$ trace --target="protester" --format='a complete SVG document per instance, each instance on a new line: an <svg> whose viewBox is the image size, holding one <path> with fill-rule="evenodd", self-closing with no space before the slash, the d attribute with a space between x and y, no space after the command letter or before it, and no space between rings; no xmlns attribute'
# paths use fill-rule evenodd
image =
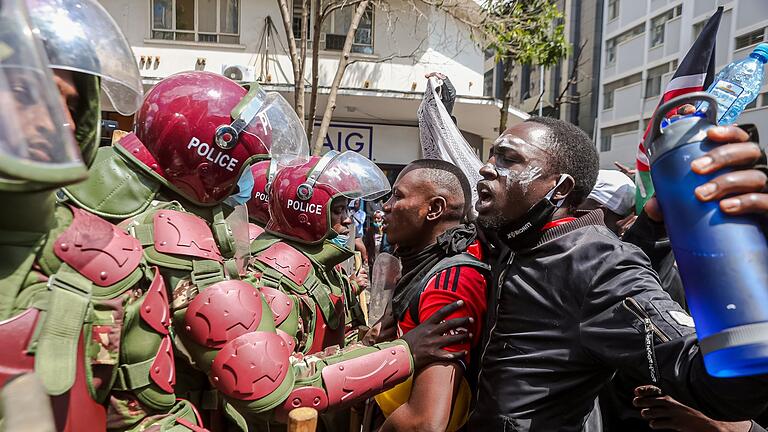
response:
<svg viewBox="0 0 768 432"><path fill-rule="evenodd" d="M313 156L305 163L285 167L277 172L269 189L268 208L270 217L265 232L251 243L252 258L247 269L247 280L253 282L270 307L269 314L251 313L246 321L253 323L245 336L232 333L225 345L212 344L198 334L183 331L185 342L199 367L217 377L217 359L210 366L211 358L228 359L225 370L232 370L234 379L242 374L258 373L277 378L259 382L258 391L246 394L229 384L216 383L217 388L247 420L252 430L271 430L280 426L289 410L301 406L312 407L323 413L321 430L340 430L340 422L347 425L349 420L343 417L344 409L396 384L430 361L452 359L460 355L439 350L441 343L450 345L467 335L443 335L449 327L467 326L467 318L439 323L460 306L454 304L416 330L417 334L371 346L347 343L347 325L358 294L338 265L353 256L352 245L349 241L353 224L349 204L350 198L373 199L389 191L389 184L382 172L369 160L353 152L331 152L323 156ZM201 315L193 304L202 305L208 301L235 306L239 296L229 296L226 289L212 295L210 286L193 300L186 312L187 317ZM278 351L267 351L275 333L285 341L285 348ZM238 351L237 347L244 343L253 343L254 349ZM255 364L261 368L258 372L249 372ZM272 361L265 363L261 360L267 354Z"/></svg>
<svg viewBox="0 0 768 432"><path fill-rule="evenodd" d="M461 171L453 164L439 160L418 160L408 165L399 175L390 198L384 205L384 227L390 239L398 245L397 254L401 259L403 274L395 289L392 307L398 329L406 335L419 323L428 319L440 308L457 300L464 300L465 307L454 313L451 317L471 317L475 323L468 329L475 337L470 341L445 348L450 351L470 351L478 344L486 308L486 275L488 267L480 261L474 226L462 224L468 214L471 194L469 183ZM473 375L466 369L469 361L477 361L466 356L462 364L452 363L434 363L417 373L412 380L377 397L377 401L388 417L380 431L456 431L467 419L470 392L464 376Z"/></svg>
<svg viewBox="0 0 768 432"><path fill-rule="evenodd" d="M634 246L622 242L603 225L602 212L594 210L576 219L575 211L588 195L596 181L598 161L594 145L579 128L556 119L532 118L505 131L494 145L491 158L481 171L485 179L478 184L478 222L485 230L496 230L509 252L492 296L478 387L477 406L470 421L471 430L581 431L599 390L618 369L639 382L657 382L671 396L721 419L746 419L762 412L768 402L762 378L724 380L711 377L705 370L690 317L663 291L646 257ZM741 200L741 209L753 201ZM646 332L654 343L646 345Z"/></svg>
<svg viewBox="0 0 768 432"><path fill-rule="evenodd" d="M600 170L594 187L585 201L579 208L583 210L593 210L599 208L603 210L604 221L606 226L620 236L634 223L634 207L635 185L625 174L615 170Z"/></svg>
<svg viewBox="0 0 768 432"><path fill-rule="evenodd" d="M384 235L383 225L384 221L384 211L378 210L374 213L371 228L374 238L374 245L377 253L379 249Z"/></svg>
<svg viewBox="0 0 768 432"><path fill-rule="evenodd" d="M355 251L359 252L363 261L364 265L363 267L367 267L369 259L367 248L364 241L365 233L365 224L367 216L360 199L350 200L349 206L352 212L351 216L354 223L354 232L350 234L354 237L354 243Z"/></svg>

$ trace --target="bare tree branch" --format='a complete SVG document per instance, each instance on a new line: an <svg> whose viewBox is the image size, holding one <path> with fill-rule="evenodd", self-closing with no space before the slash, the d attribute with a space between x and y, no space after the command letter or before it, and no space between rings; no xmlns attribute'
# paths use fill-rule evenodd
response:
<svg viewBox="0 0 768 432"><path fill-rule="evenodd" d="M555 109L564 103L572 103L567 96L566 98L566 93L571 86L577 85L580 80L578 78L578 72L580 65L581 67L580 61L582 53L588 41L586 39L578 48L574 54L573 61L573 66L570 72L568 79L559 95L555 99L554 103Z"/></svg>
<svg viewBox="0 0 768 432"><path fill-rule="evenodd" d="M321 14L321 19L323 20L331 14L337 10L339 10L345 7L354 7L358 5L362 0L357 0L349 1L345 0L337 3L332 2L325 6Z"/></svg>
<svg viewBox="0 0 768 432"><path fill-rule="evenodd" d="M297 49L295 40L293 36L292 25L292 15L288 7L287 0L277 0L280 11L283 24L289 47L289 51L293 67L294 77L294 109L297 111L300 121L304 121L303 103L303 90L304 86L303 77L299 73L302 71L304 59L299 59L299 55ZM300 104L299 99L302 99Z"/></svg>
<svg viewBox="0 0 768 432"><path fill-rule="evenodd" d="M320 17L321 0L313 0L314 5L313 12L312 66L310 96L309 113L306 128L308 142L312 142L313 131L317 105L317 99L319 79L319 60L320 36L322 21Z"/></svg>
<svg viewBox="0 0 768 432"><path fill-rule="evenodd" d="M384 63L396 59L413 58L420 51L425 39L422 39L419 44L411 53L407 54L394 54L387 56L375 59L355 59L347 61L347 66L360 62L371 63L375 64L380 63Z"/></svg>
<svg viewBox="0 0 768 432"><path fill-rule="evenodd" d="M320 127L316 138L316 142L312 154L319 154L322 150L323 142L330 124L331 117L336 107L336 98L338 93L338 89L346 69L354 38L355 33L364 14L369 4L369 0L362 0L357 7L353 16L351 22L339 60L336 73L332 82L330 91Z"/></svg>

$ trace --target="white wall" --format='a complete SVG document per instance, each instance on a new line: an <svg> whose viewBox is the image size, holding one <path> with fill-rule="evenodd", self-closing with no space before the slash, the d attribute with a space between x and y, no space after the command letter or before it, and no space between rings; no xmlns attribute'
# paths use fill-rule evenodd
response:
<svg viewBox="0 0 768 432"><path fill-rule="evenodd" d="M394 1L392 5L392 13L377 12L374 21L374 56L352 56L361 60L349 66L342 83L342 87L363 88L367 80L370 89L410 91L415 81L417 91L423 91L425 84L424 73L435 70L448 71L459 95L482 96L483 70L483 54L456 22L440 13L424 10L422 16ZM149 66L141 69L142 76L149 78L162 78L179 71L194 70L198 57L206 60L204 70L220 72L223 64L238 64L256 67L258 78L265 52L260 48L266 17L270 16L278 30L276 35L287 49L276 1L266 0L241 0L240 45L227 45L158 41L150 39L150 0L100 0L126 34L138 58L142 56L161 57L156 68L154 62ZM290 59L279 43L275 43L267 57L272 83L291 83L293 79ZM330 85L338 63L339 52L323 52L319 61L320 85ZM396 59L382 63L364 62L393 55L407 55L417 51L414 59ZM307 66L307 78L310 70Z"/></svg>
<svg viewBox="0 0 768 432"><path fill-rule="evenodd" d="M622 43L617 46L616 71L617 74L621 74L639 67L643 65L644 61L643 53L645 45L646 34L644 33Z"/></svg>
<svg viewBox="0 0 768 432"><path fill-rule="evenodd" d="M642 96L642 81L635 84L615 90L614 95L614 120L637 115L640 108L640 103Z"/></svg>
<svg viewBox="0 0 768 432"><path fill-rule="evenodd" d="M613 135L612 138L611 151L599 153L600 161L600 167L603 169L615 169L614 161L617 161L629 166L634 166L636 156L640 138L640 132L636 131Z"/></svg>
<svg viewBox="0 0 768 432"><path fill-rule="evenodd" d="M768 17L768 1L764 0L738 0L738 12L736 24L738 28L747 28L756 25L758 25Z"/></svg>

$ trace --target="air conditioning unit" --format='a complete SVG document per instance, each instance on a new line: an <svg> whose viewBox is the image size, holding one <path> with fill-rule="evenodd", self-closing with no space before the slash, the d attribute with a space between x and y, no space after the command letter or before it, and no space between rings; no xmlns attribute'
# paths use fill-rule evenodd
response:
<svg viewBox="0 0 768 432"><path fill-rule="evenodd" d="M242 65L228 65L224 64L226 65L222 65L222 75L235 81L247 82L251 82L255 81L255 68L253 67Z"/></svg>

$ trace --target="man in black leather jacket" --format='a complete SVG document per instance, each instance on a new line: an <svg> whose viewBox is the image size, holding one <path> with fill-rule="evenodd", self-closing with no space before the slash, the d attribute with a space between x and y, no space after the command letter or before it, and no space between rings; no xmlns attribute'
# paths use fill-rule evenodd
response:
<svg viewBox="0 0 768 432"><path fill-rule="evenodd" d="M718 379L706 374L691 318L661 287L647 257L635 246L622 242L602 224L602 213L597 210L575 219L575 210L594 186L598 162L594 145L580 129L559 120L534 118L505 131L495 144L488 164L480 171L485 179L478 183L478 224L495 233L508 250L500 261L488 316L476 405L469 427L473 431L583 431L597 393L618 369L638 382L654 383L670 396L713 417L728 419L748 419L763 411L768 403L768 387L763 379Z"/></svg>

